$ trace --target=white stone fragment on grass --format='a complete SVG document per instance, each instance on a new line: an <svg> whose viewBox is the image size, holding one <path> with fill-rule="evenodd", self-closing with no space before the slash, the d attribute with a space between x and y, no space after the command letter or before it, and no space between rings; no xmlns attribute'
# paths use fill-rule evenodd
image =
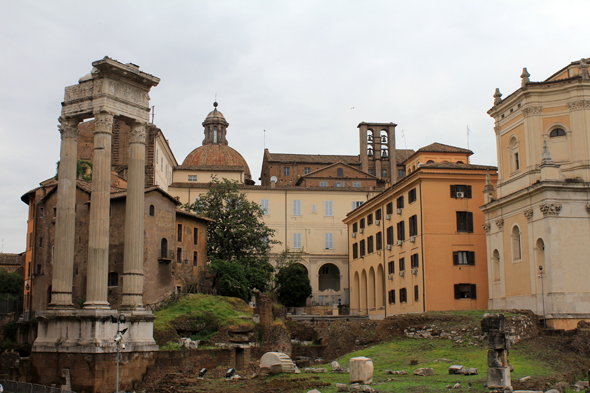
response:
<svg viewBox="0 0 590 393"><path fill-rule="evenodd" d="M349 377L351 383L372 383L373 373L374 369L372 359L365 357L350 358L349 368L350 372Z"/></svg>

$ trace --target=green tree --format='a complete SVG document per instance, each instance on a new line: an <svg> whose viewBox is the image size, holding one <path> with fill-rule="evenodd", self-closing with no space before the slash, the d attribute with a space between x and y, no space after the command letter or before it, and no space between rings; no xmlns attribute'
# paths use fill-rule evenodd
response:
<svg viewBox="0 0 590 393"><path fill-rule="evenodd" d="M312 294L312 290L307 270L301 263L303 263L302 252L290 252L288 248L277 258L276 263L278 271L275 278L275 286L278 296L279 302L285 306L290 307L300 307L305 306L308 297Z"/></svg>
<svg viewBox="0 0 590 393"><path fill-rule="evenodd" d="M242 280L236 275L235 268L227 271L219 267L229 265L222 265L220 261L229 262L241 268L247 284L247 293L251 295L251 291L254 287L261 291L268 290L274 270L268 259L272 244L281 243L272 239L274 231L266 226L262 220L264 213L258 204L248 200L245 194L241 192L239 184L235 181L213 178L209 186L209 191L191 204L184 205L184 209L204 216L214 220L208 224L207 239L207 258L212 261L211 269L215 274L214 285L219 294L228 293L225 291ZM232 279L223 276L229 275L231 270Z"/></svg>
<svg viewBox="0 0 590 393"><path fill-rule="evenodd" d="M24 289L24 280L19 274L15 273L10 273L4 268L0 268L0 293L12 295L22 297Z"/></svg>

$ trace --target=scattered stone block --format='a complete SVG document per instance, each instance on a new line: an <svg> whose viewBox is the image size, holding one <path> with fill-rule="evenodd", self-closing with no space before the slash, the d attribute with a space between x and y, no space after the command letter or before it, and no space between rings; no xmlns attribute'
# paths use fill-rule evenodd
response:
<svg viewBox="0 0 590 393"><path fill-rule="evenodd" d="M350 372L350 383L371 383L372 381L374 368L371 358L363 357L350 358L349 368Z"/></svg>
<svg viewBox="0 0 590 393"><path fill-rule="evenodd" d="M327 371L327 369L323 368L308 368L310 367L304 369L305 374L306 373L326 373Z"/></svg>
<svg viewBox="0 0 590 393"><path fill-rule="evenodd" d="M308 393L322 393L316 389L314 389L307 392Z"/></svg>
<svg viewBox="0 0 590 393"><path fill-rule="evenodd" d="M440 360L441 362L452 363L452 360L447 358L441 358Z"/></svg>
<svg viewBox="0 0 590 393"><path fill-rule="evenodd" d="M346 384L340 383L336 383L336 387L338 392L348 392L348 386Z"/></svg>
<svg viewBox="0 0 590 393"><path fill-rule="evenodd" d="M464 374L465 372L465 367L461 365L451 365L448 369L449 374L453 375L454 374Z"/></svg>
<svg viewBox="0 0 590 393"><path fill-rule="evenodd" d="M453 385L453 389L457 389L461 388L461 387L460 383L457 383Z"/></svg>
<svg viewBox="0 0 590 393"><path fill-rule="evenodd" d="M295 366L293 362L289 356L283 353L279 352L266 352L262 357L260 361L260 368L263 373L277 374L282 372L287 373L295 373Z"/></svg>
<svg viewBox="0 0 590 393"><path fill-rule="evenodd" d="M410 361L410 365L416 365L418 364L418 360L412 359Z"/></svg>
<svg viewBox="0 0 590 393"><path fill-rule="evenodd" d="M332 370L339 369L341 368L338 362L336 361L332 361L330 365Z"/></svg>
<svg viewBox="0 0 590 393"><path fill-rule="evenodd" d="M350 391L352 392L356 391L360 391L361 389L361 385L358 383L354 383L350 385Z"/></svg>
<svg viewBox="0 0 590 393"><path fill-rule="evenodd" d="M467 368L469 369L465 369L464 374L465 375L478 375L478 369L476 368Z"/></svg>
<svg viewBox="0 0 590 393"><path fill-rule="evenodd" d="M497 368L489 367L487 375L487 387L493 389L502 389L507 388L511 386L510 373L509 368Z"/></svg>
<svg viewBox="0 0 590 393"><path fill-rule="evenodd" d="M568 383L564 381L560 381L551 386L551 389L554 389L559 391L559 393L563 393L569 388L569 384ZM587 382L586 383L587 385Z"/></svg>
<svg viewBox="0 0 590 393"><path fill-rule="evenodd" d="M419 368L413 371L415 375L426 376L430 376L435 375L434 372L435 371L431 368Z"/></svg>
<svg viewBox="0 0 590 393"><path fill-rule="evenodd" d="M560 390L556 389L551 389L549 390L548 390L544 393L563 393Z"/></svg>
<svg viewBox="0 0 590 393"><path fill-rule="evenodd" d="M407 371L403 370L397 370L392 372L393 375L407 375Z"/></svg>
<svg viewBox="0 0 590 393"><path fill-rule="evenodd" d="M373 393L377 391L374 389L369 385L363 385L362 390L363 393Z"/></svg>
<svg viewBox="0 0 590 393"><path fill-rule="evenodd" d="M572 389L576 392L579 392L589 387L589 382L585 381L579 381L572 385Z"/></svg>
<svg viewBox="0 0 590 393"><path fill-rule="evenodd" d="M522 383L527 381L531 379L531 377L530 376L526 376L524 377L519 379L519 383L520 382Z"/></svg>

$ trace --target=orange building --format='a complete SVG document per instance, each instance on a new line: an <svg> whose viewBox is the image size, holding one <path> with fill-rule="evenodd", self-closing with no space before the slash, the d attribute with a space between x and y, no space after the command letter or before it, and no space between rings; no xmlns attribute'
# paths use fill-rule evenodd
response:
<svg viewBox="0 0 590 393"><path fill-rule="evenodd" d="M479 208L484 204L484 187L497 179L496 167L469 164L470 150L435 143L420 149L405 161L408 175L348 214L344 222L349 228L349 269L351 314L367 314L376 319L399 313L450 310L485 309L488 304L488 281L484 216Z"/></svg>

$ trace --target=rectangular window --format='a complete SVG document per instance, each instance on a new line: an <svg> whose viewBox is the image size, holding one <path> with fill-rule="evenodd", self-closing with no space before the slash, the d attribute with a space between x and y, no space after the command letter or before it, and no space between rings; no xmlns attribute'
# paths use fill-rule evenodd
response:
<svg viewBox="0 0 590 393"><path fill-rule="evenodd" d="M365 220L363 217L361 220L360 218L359 224L360 222L359 226L360 224L360 229L364 229L365 227Z"/></svg>
<svg viewBox="0 0 590 393"><path fill-rule="evenodd" d="M400 299L400 303L407 303L407 290L406 288L402 288L399 290L400 294L399 295Z"/></svg>
<svg viewBox="0 0 590 393"><path fill-rule="evenodd" d="M390 290L389 293L389 304L395 304L396 299L395 294L395 290Z"/></svg>
<svg viewBox="0 0 590 393"><path fill-rule="evenodd" d="M33 232L29 233L29 248L30 250L33 246L33 233L31 233Z"/></svg>
<svg viewBox="0 0 590 393"><path fill-rule="evenodd" d="M456 265L475 265L475 252L469 251L456 251L458 252L453 252L453 264Z"/></svg>
<svg viewBox="0 0 590 393"><path fill-rule="evenodd" d="M390 202L386 205L386 214L390 215L393 214L393 204L394 203Z"/></svg>
<svg viewBox="0 0 590 393"><path fill-rule="evenodd" d="M311 168L309 167L305 167L304 170L304 174L309 174L311 172Z"/></svg>
<svg viewBox="0 0 590 393"><path fill-rule="evenodd" d="M328 185L328 183L326 182L320 182L320 187L327 187Z"/></svg>
<svg viewBox="0 0 590 393"><path fill-rule="evenodd" d="M402 221L397 223L397 239L402 241L405 240L405 225L404 221Z"/></svg>
<svg viewBox="0 0 590 393"><path fill-rule="evenodd" d="M267 216L269 215L269 199L261 199L260 202L260 206L262 210L264 215Z"/></svg>
<svg viewBox="0 0 590 393"><path fill-rule="evenodd" d="M177 224L177 241L182 241L182 224Z"/></svg>
<svg viewBox="0 0 590 393"><path fill-rule="evenodd" d="M316 205L314 204L312 204L312 213L316 213Z"/></svg>
<svg viewBox="0 0 590 393"><path fill-rule="evenodd" d="M361 183L359 182L353 182L352 184L353 188L359 188L361 187Z"/></svg>
<svg viewBox="0 0 590 393"><path fill-rule="evenodd" d="M343 170L343 168L337 168L337 177L344 177Z"/></svg>
<svg viewBox="0 0 590 393"><path fill-rule="evenodd" d="M473 213L471 212L462 212L458 211L457 213L456 211L457 228L457 232L462 232L473 233Z"/></svg>
<svg viewBox="0 0 590 393"><path fill-rule="evenodd" d="M381 177L383 178L387 177L387 171L386 169L382 169L381 173Z"/></svg>
<svg viewBox="0 0 590 393"><path fill-rule="evenodd" d="M395 272L395 261L389 261L388 264L388 274L394 274Z"/></svg>
<svg viewBox="0 0 590 393"><path fill-rule="evenodd" d="M352 204L352 208L353 210L360 206L365 202L363 201L353 201Z"/></svg>
<svg viewBox="0 0 590 393"><path fill-rule="evenodd" d="M414 299L417 303L419 300L419 288L416 284L416 286L414 286Z"/></svg>
<svg viewBox="0 0 590 393"><path fill-rule="evenodd" d="M400 271L405 271L405 257L404 259L403 257L399 259L399 271L402 272Z"/></svg>
<svg viewBox="0 0 590 393"><path fill-rule="evenodd" d="M408 203L410 203L410 204L416 201L417 199L417 194L416 187L408 192Z"/></svg>
<svg viewBox="0 0 590 393"><path fill-rule="evenodd" d="M181 263L182 259L182 248L177 248L177 263Z"/></svg>
<svg viewBox="0 0 590 393"><path fill-rule="evenodd" d="M378 250L378 251L382 249L382 232L378 232L376 235L375 240L376 238L376 250Z"/></svg>
<svg viewBox="0 0 590 393"><path fill-rule="evenodd" d="M400 179L404 177L405 177L405 169L398 169L398 178L400 178Z"/></svg>
<svg viewBox="0 0 590 393"><path fill-rule="evenodd" d="M283 167L283 175L285 176L289 176L290 174L290 167Z"/></svg>
<svg viewBox="0 0 590 393"><path fill-rule="evenodd" d="M199 232L198 228L195 227L193 231L193 239L194 245L197 245L198 243Z"/></svg>
<svg viewBox="0 0 590 393"><path fill-rule="evenodd" d="M333 202L331 201L325 201L324 206L325 204L325 216L329 216L329 217L333 216Z"/></svg>
<svg viewBox="0 0 590 393"><path fill-rule="evenodd" d="M56 207L54 207L53 210L53 216L55 219L56 215Z"/></svg>
<svg viewBox="0 0 590 393"><path fill-rule="evenodd" d="M372 225L373 223L373 215L372 213L367 216L367 225Z"/></svg>
<svg viewBox="0 0 590 393"><path fill-rule="evenodd" d="M197 180L197 175L188 175L188 181L191 182L196 182Z"/></svg>
<svg viewBox="0 0 590 393"><path fill-rule="evenodd" d="M404 208L404 198L405 197L401 196L397 198L397 208L400 209L400 208Z"/></svg>
<svg viewBox="0 0 590 393"><path fill-rule="evenodd" d="M418 226L417 215L414 215L409 218L409 236L417 236L418 232Z"/></svg>
<svg viewBox="0 0 590 393"><path fill-rule="evenodd" d="M374 170L373 168L370 168L369 167L368 172L370 175L374 175Z"/></svg>
<svg viewBox="0 0 590 393"><path fill-rule="evenodd" d="M369 236L367 240L367 253L369 254L373 252L374 250L374 241L373 236Z"/></svg>
<svg viewBox="0 0 590 393"><path fill-rule="evenodd" d="M451 185L450 188L451 198L472 198L472 187L469 185Z"/></svg>
<svg viewBox="0 0 590 393"><path fill-rule="evenodd" d="M40 217L43 218L44 216L44 209L42 206L40 209Z"/></svg>
<svg viewBox="0 0 590 393"><path fill-rule="evenodd" d="M419 254L412 254L411 257L411 268L418 268L419 266Z"/></svg>
<svg viewBox="0 0 590 393"><path fill-rule="evenodd" d="M476 288L476 284L455 284L454 287L454 295L455 299L476 299L477 297Z"/></svg>
<svg viewBox="0 0 590 393"><path fill-rule="evenodd" d="M393 226L389 226L386 231L387 231L387 244L389 245L393 245L394 241L394 231Z"/></svg>
<svg viewBox="0 0 590 393"><path fill-rule="evenodd" d="M301 216L301 200L293 200L292 209L292 215L297 216Z"/></svg>
<svg viewBox="0 0 590 393"><path fill-rule="evenodd" d="M353 243L352 250L353 248L353 259L357 259L358 257L358 243Z"/></svg>
<svg viewBox="0 0 590 393"><path fill-rule="evenodd" d="M364 239L360 241L360 256L363 257L365 256L365 241Z"/></svg>
<svg viewBox="0 0 590 393"><path fill-rule="evenodd" d="M193 266L197 266L198 264L198 252L194 251L193 254Z"/></svg>
<svg viewBox="0 0 590 393"><path fill-rule="evenodd" d="M333 234L331 233L325 233L325 249L330 250L334 249L333 244Z"/></svg>
<svg viewBox="0 0 590 393"><path fill-rule="evenodd" d="M377 220L381 220L382 218L382 213L381 209L377 209L375 212L375 219Z"/></svg>
<svg viewBox="0 0 590 393"><path fill-rule="evenodd" d="M295 249L301 249L302 247L302 237L301 233L293 233L293 243L292 247Z"/></svg>
<svg viewBox="0 0 590 393"><path fill-rule="evenodd" d="M353 223L352 227L352 231L353 233L357 233L358 231L358 223L356 222L354 223Z"/></svg>
<svg viewBox="0 0 590 393"><path fill-rule="evenodd" d="M43 237L40 237L39 240L39 247L43 247Z"/></svg>
<svg viewBox="0 0 590 393"><path fill-rule="evenodd" d="M334 187L344 187L344 182L340 182L338 181L334 183Z"/></svg>
<svg viewBox="0 0 590 393"><path fill-rule="evenodd" d="M514 153L515 161L515 169L518 170L519 170L519 155L518 153Z"/></svg>

